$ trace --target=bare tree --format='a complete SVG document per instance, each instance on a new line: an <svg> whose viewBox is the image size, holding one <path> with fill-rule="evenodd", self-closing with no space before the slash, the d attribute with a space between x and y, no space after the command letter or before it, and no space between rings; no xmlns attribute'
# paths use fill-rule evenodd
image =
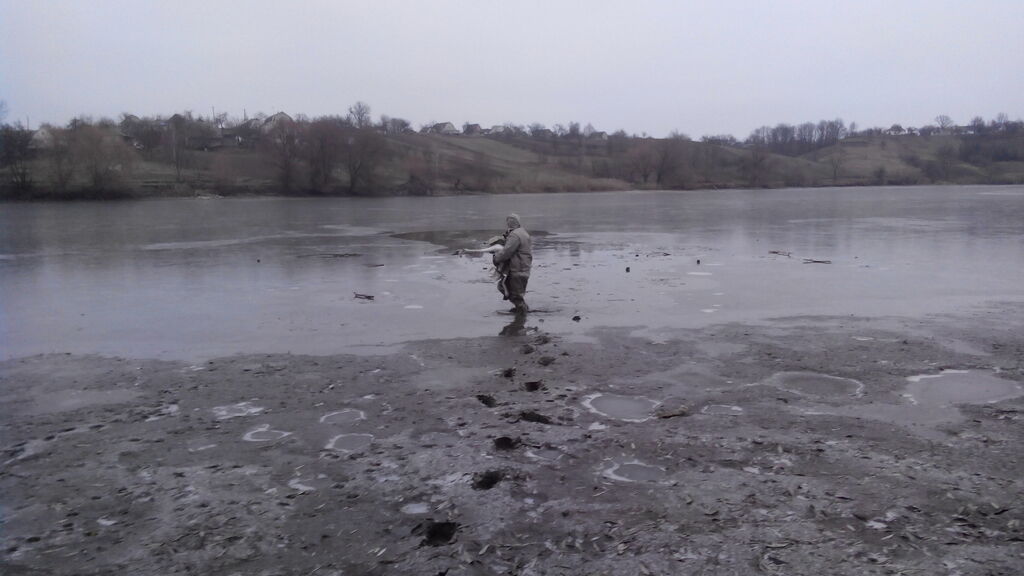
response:
<svg viewBox="0 0 1024 576"><path fill-rule="evenodd" d="M632 145L627 154L627 160L631 179L644 184L648 183L651 178L657 174L660 160L656 143L653 139L648 139L637 139Z"/></svg>
<svg viewBox="0 0 1024 576"><path fill-rule="evenodd" d="M685 186L689 176L685 159L686 142L685 135L679 135L676 131L677 136L656 142L655 151L656 156L655 181L659 187L668 186Z"/></svg>
<svg viewBox="0 0 1024 576"><path fill-rule="evenodd" d="M372 189L380 163L387 157L387 142L382 136L371 130L352 129L345 139L342 146L342 155L349 179L349 194L360 194Z"/></svg>
<svg viewBox="0 0 1024 576"><path fill-rule="evenodd" d="M31 151L30 145L33 133L18 122L14 125L4 124L0 129L0 167L6 168L11 184L15 189L24 191L30 189L33 183L29 163Z"/></svg>
<svg viewBox="0 0 1024 576"><path fill-rule="evenodd" d="M845 151L842 144L837 144L834 149L832 154L829 158L829 161L832 168L833 185L837 185L840 177L842 168L845 162Z"/></svg>
<svg viewBox="0 0 1024 576"><path fill-rule="evenodd" d="M299 146L299 125L293 121L283 120L276 123L265 136L260 139L259 144L261 151L277 168L278 183L284 191L291 191L297 180L299 164L301 153Z"/></svg>
<svg viewBox="0 0 1024 576"><path fill-rule="evenodd" d="M952 144L947 144L940 148L937 153L937 158L939 166L943 179L948 181L952 173L952 168L959 155L959 149Z"/></svg>
<svg viewBox="0 0 1024 576"><path fill-rule="evenodd" d="M53 139L52 146L47 152L52 184L55 190L62 192L66 191L73 180L76 169L76 160L73 148L73 134L69 129L53 127L45 127L51 134Z"/></svg>
<svg viewBox="0 0 1024 576"><path fill-rule="evenodd" d="M352 105L348 110L348 120L353 126L359 129L363 129L372 127L371 109L369 105L360 101Z"/></svg>
<svg viewBox="0 0 1024 576"><path fill-rule="evenodd" d="M400 118L390 118L389 125L388 134L403 134L412 131L411 124L408 120Z"/></svg>
<svg viewBox="0 0 1024 576"><path fill-rule="evenodd" d="M176 179L179 183L183 181L183 171L192 164L192 155L188 145L192 121L191 112L187 111L182 114L174 114L167 122L166 128L163 133L161 143L166 156L171 162L175 169Z"/></svg>
<svg viewBox="0 0 1024 576"><path fill-rule="evenodd" d="M382 114L380 124L380 131L387 135L397 135L402 134L411 129L411 125L407 120L399 118L393 118Z"/></svg>
<svg viewBox="0 0 1024 576"><path fill-rule="evenodd" d="M936 125L937 124L941 130L946 131L954 126L954 121L947 115L940 115L935 118Z"/></svg>
<svg viewBox="0 0 1024 576"><path fill-rule="evenodd" d="M310 124L306 132L305 145L306 159L308 164L310 186L313 190L322 191L327 189L333 180L332 176L336 167L341 161L345 143L347 122L341 117L323 117L315 120Z"/></svg>
<svg viewBox="0 0 1024 576"><path fill-rule="evenodd" d="M750 187L760 187L765 184L770 167L770 161L767 149L763 146L754 146L750 148L750 155L744 160L743 169L747 177L748 183Z"/></svg>
<svg viewBox="0 0 1024 576"><path fill-rule="evenodd" d="M134 159L134 151L124 143L116 131L96 125L83 123L74 125L72 137L73 143L71 152L83 168L90 187L95 191L107 191L120 185L126 175L130 173Z"/></svg>

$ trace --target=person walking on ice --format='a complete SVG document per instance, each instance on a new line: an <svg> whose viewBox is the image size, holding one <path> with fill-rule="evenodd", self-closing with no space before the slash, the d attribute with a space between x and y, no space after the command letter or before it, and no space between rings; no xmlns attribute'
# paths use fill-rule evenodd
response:
<svg viewBox="0 0 1024 576"><path fill-rule="evenodd" d="M507 229L503 248L494 254L492 258L495 267L506 274L504 286L506 298L512 302L515 307L511 310L517 314L524 314L529 310L524 298L530 274L532 263L532 250L530 234L522 227L518 214L510 214L506 219Z"/></svg>

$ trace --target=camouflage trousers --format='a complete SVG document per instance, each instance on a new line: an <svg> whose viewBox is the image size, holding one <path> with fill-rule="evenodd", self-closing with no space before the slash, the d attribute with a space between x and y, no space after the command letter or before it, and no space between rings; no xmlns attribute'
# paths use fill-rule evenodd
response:
<svg viewBox="0 0 1024 576"><path fill-rule="evenodd" d="M526 306L524 298L529 278L528 276L506 276L502 284L503 289L502 291L506 299L512 302L517 309L526 310Z"/></svg>

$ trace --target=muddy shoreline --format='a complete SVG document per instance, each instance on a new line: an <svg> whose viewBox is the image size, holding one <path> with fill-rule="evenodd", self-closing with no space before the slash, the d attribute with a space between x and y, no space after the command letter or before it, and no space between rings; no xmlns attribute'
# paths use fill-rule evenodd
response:
<svg viewBox="0 0 1024 576"><path fill-rule="evenodd" d="M1016 574L1024 571L1023 397L1015 392L1024 382L1024 306L1008 304L951 316L920 318L793 317L755 326L732 324L676 332L659 342L633 337L628 329L593 329L594 342L570 342L546 332L540 317L496 327L494 338L413 342L389 356L247 355L199 363L62 355L32 356L0 363L0 490L3 496L0 566L5 574L607 574ZM910 377L943 375L946 369L995 387L996 396L930 410L913 397Z"/></svg>

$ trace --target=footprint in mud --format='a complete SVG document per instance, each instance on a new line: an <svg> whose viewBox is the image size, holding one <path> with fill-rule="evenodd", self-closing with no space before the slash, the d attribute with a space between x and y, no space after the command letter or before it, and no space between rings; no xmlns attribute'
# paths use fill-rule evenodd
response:
<svg viewBox="0 0 1024 576"><path fill-rule="evenodd" d="M534 411L522 411L519 415L519 420L536 423L547 424L553 424L553 421L548 417Z"/></svg>
<svg viewBox="0 0 1024 576"><path fill-rule="evenodd" d="M602 471L602 476L609 479L624 482L654 483L658 483L664 480L667 475L666 471L662 468L641 462L638 459L626 462L613 462L612 465Z"/></svg>
<svg viewBox="0 0 1024 576"><path fill-rule="evenodd" d="M363 411L355 409L344 409L342 410L328 413L320 418L318 422L325 424L351 424L362 420L366 420L366 415Z"/></svg>
<svg viewBox="0 0 1024 576"><path fill-rule="evenodd" d="M241 417L255 415L262 413L265 409L250 402L243 402L231 405L217 406L211 409L215 417L219 420L224 420L237 417Z"/></svg>
<svg viewBox="0 0 1024 576"><path fill-rule="evenodd" d="M253 442L257 442L272 441L281 439L292 434L291 432L280 431L270 429L270 424L265 424L254 429L248 432L243 436L243 440Z"/></svg>
<svg viewBox="0 0 1024 576"><path fill-rule="evenodd" d="M825 397L846 396L863 397L864 385L859 381L852 379L811 372L782 372L773 375L768 379L769 383L783 390L804 396Z"/></svg>
<svg viewBox="0 0 1024 576"><path fill-rule="evenodd" d="M504 472L497 470L490 470L474 475L472 486L474 490L490 490L505 478Z"/></svg>
<svg viewBox="0 0 1024 576"><path fill-rule="evenodd" d="M370 434L343 434L333 437L325 446L325 450L330 450L350 453L358 451L367 447L372 443L374 436Z"/></svg>
<svg viewBox="0 0 1024 576"><path fill-rule="evenodd" d="M738 406L712 404L705 406L700 410L701 414L710 415L738 416L744 413L744 409Z"/></svg>
<svg viewBox="0 0 1024 576"><path fill-rule="evenodd" d="M495 450L502 451L510 451L515 449L521 445L521 439L504 436L493 439L493 443Z"/></svg>
<svg viewBox="0 0 1024 576"><path fill-rule="evenodd" d="M454 522L437 522L430 521L418 525L411 531L415 535L423 534L424 538L420 545L441 546L449 544L453 541L460 525Z"/></svg>
<svg viewBox="0 0 1024 576"><path fill-rule="evenodd" d="M636 397L599 393L586 396L581 403L588 411L606 417L633 423L644 422L653 418L653 411L661 402L640 396Z"/></svg>

